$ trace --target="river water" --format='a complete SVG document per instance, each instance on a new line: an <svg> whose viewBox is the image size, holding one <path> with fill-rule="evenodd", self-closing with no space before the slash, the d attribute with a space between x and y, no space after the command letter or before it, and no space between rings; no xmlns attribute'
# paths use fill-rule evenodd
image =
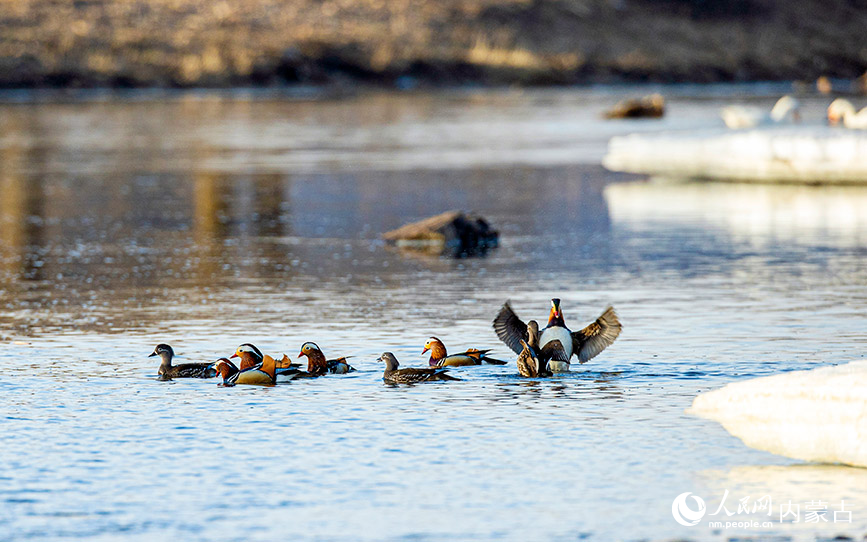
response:
<svg viewBox="0 0 867 542"><path fill-rule="evenodd" d="M668 87L669 115L660 121L603 121L598 114L617 99L652 88L363 94L331 97L263 92L47 95L0 95L0 394L0 532L3 540L672 540L727 540L734 537L805 540L867 533L867 470L806 464L747 448L716 424L684 413L696 394L735 380L864 359L867 300L867 189L839 187L663 183L612 174L598 166L609 137L630 132L719 126L717 111L733 95L768 108L777 89L760 87ZM438 335L453 351L475 346L514 360L492 331L490 321L507 298L523 318L545 319L551 298L560 296L567 323L578 329L612 303L624 325L616 344L573 373L543 380L520 380L514 364L453 370L463 380L399 388L383 385L378 355L389 349L407 366L426 364L419 352L428 336ZM158 342L171 343L184 361L212 361L245 342L294 357L307 340L318 342L327 355L349 355L357 373L271 387L218 388L214 380L158 381L151 351ZM383 245L378 236L390 228L450 209L477 210L501 231L501 246L484 257L457 260L406 253ZM672 500L686 491L705 499L708 515L695 527L680 526L671 515ZM789 501L800 507L800 522L779 521L779 506ZM805 99L805 117L818 121L824 102ZM771 499L771 517L750 507L761 498ZM828 510L816 522L806 520L809 504ZM715 527L710 521L756 522L751 526ZM751 513L737 509L746 497Z"/></svg>

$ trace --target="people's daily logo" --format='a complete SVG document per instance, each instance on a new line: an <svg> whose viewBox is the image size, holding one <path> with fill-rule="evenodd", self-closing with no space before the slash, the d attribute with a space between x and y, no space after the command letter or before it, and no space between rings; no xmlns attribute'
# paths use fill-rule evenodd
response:
<svg viewBox="0 0 867 542"><path fill-rule="evenodd" d="M692 495L692 497L697 505L697 510L691 509L687 501L692 492L686 492L677 496L672 503L672 514L675 520L680 524L684 526L695 526L704 516L706 512L706 506L704 500L700 497Z"/></svg>

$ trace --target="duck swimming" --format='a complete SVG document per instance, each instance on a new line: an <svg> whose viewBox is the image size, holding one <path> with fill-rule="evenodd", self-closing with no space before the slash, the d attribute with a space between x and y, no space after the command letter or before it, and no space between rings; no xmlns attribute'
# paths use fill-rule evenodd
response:
<svg viewBox="0 0 867 542"><path fill-rule="evenodd" d="M580 331L572 332L566 326L560 306L560 299L554 297L547 326L540 332L539 347L544 351L549 350L551 357L547 367L554 372L569 372L570 360L573 355L578 357L580 363L584 363L597 355L614 342L619 335L622 327L613 308L609 307L593 322ZM520 354L523 350L522 341L529 342L527 326L516 314L507 301L494 319L493 326L500 340L515 352ZM547 346L555 340L561 343Z"/></svg>
<svg viewBox="0 0 867 542"><path fill-rule="evenodd" d="M298 357L306 356L308 359L308 365L307 372L312 376L319 376L325 374L344 374L357 371L347 363L345 356L327 361L319 346L312 342L305 342L302 346Z"/></svg>
<svg viewBox="0 0 867 542"><path fill-rule="evenodd" d="M538 347L539 338L538 331L538 323L534 320L527 322L527 328L528 340L520 339L523 349L519 354L516 363L520 374L525 377L531 378L552 376L552 372L548 368L548 362L550 355L543 359L543 353ZM558 340L547 343L554 348L562 350L562 346Z"/></svg>
<svg viewBox="0 0 867 542"><path fill-rule="evenodd" d="M166 344L158 344L152 353L147 357L159 356L162 361L158 371L159 380L170 380L174 378L211 378L217 375L212 363L189 363L177 365L172 365L172 361L174 354L172 347Z"/></svg>
<svg viewBox="0 0 867 542"><path fill-rule="evenodd" d="M447 374L447 369L443 368L407 368L399 369L399 363L396 357L390 352L384 352L377 360L386 363L383 379L386 383L399 384L412 384L429 381L444 380L459 381L460 379Z"/></svg>
<svg viewBox="0 0 867 542"><path fill-rule="evenodd" d="M247 362L246 368L238 369L238 373L224 378L224 385L246 384L263 385L270 385L291 380L301 375L301 371L295 367L287 367L277 368L277 361L269 355L264 355L252 344L246 343L239 346L230 358L241 358L243 368ZM231 374L231 367L235 366L228 360L222 363L218 362L222 371L227 371ZM248 365L256 360L260 360L256 365ZM231 366L227 369L222 369L227 364Z"/></svg>
<svg viewBox="0 0 867 542"><path fill-rule="evenodd" d="M423 348L422 355L429 350L431 353L429 361L429 366L436 367L453 366L451 367L464 366L481 365L483 362L495 365L504 365L508 362L488 357L487 354L490 350L469 349L466 351L458 354L448 355L446 348L443 342L435 337L430 337L426 342Z"/></svg>
<svg viewBox="0 0 867 542"><path fill-rule="evenodd" d="M236 376L239 372L239 370L228 358L220 358L213 364L217 375L223 380L217 385L228 387L234 385Z"/></svg>
<svg viewBox="0 0 867 542"><path fill-rule="evenodd" d="M270 356L262 356L261 352L254 346L250 344L242 344L237 348L235 353L230 358L241 358L241 369L236 373L227 378L224 377L223 385L230 386L238 384L263 385L272 385L276 384L276 361ZM261 362L257 365L245 367L245 361L249 362L255 356L261 357ZM220 363L221 370L225 366L224 363Z"/></svg>
<svg viewBox="0 0 867 542"><path fill-rule="evenodd" d="M263 364L264 356L258 348L252 344L248 343L244 343L237 348L235 353L231 357L240 359L239 369L241 371Z"/></svg>

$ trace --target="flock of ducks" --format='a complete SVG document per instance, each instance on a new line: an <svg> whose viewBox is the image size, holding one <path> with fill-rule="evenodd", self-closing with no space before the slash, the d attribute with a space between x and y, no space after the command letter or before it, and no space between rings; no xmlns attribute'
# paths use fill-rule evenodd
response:
<svg viewBox="0 0 867 542"><path fill-rule="evenodd" d="M728 128L735 129L741 129L765 126L770 126L796 122L800 121L800 104L796 98L787 95L780 98L769 112L736 105L725 107L720 111L720 115ZM828 124L834 126L840 125L849 129L867 129L867 107L858 111L851 102L843 98L836 98L829 106L826 113Z"/></svg>
<svg viewBox="0 0 867 542"><path fill-rule="evenodd" d="M611 345L619 335L622 327L613 308L609 306L595 321L578 331L571 331L566 326L559 299L554 298L547 324L542 330L534 319L524 324L507 301L503 306L492 323L498 338L518 355L516 362L520 375L531 378L546 377L558 372L569 372L572 356L577 357L579 363L585 363ZM345 357L328 360L317 344L307 341L302 345L298 358L307 357L307 370L284 354L280 360L263 353L254 345L247 343L240 345L229 358L220 358L214 362L172 365L174 352L171 346L164 344L157 345L150 357L158 356L162 359L158 373L160 381L178 378L220 378L219 386L228 387L239 385L270 385L302 378L315 378L329 374L346 374L357 370L348 364ZM385 352L376 360L384 364L383 381L392 384L414 384L428 381L461 380L447 373L449 368L487 364L506 365L505 361L488 356L489 351L472 348L460 353L449 355L443 342L435 337L430 337L424 345L422 353L430 352L428 367L414 368L401 368L397 359L392 352ZM238 358L238 364L232 363L234 358Z"/></svg>

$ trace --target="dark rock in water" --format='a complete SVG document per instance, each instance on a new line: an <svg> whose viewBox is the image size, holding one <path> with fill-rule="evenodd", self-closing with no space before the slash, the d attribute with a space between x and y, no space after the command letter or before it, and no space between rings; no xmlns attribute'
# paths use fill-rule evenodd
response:
<svg viewBox="0 0 867 542"><path fill-rule="evenodd" d="M604 114L605 118L613 119L616 118L659 118L663 116L665 111L665 98L659 94L653 94L637 99L629 99L621 101Z"/></svg>
<svg viewBox="0 0 867 542"><path fill-rule="evenodd" d="M498 241L498 232L492 228L484 218L458 211L449 211L438 215L406 225L383 234L383 239L399 247L433 253L460 257L485 254L488 249L497 247Z"/></svg>

